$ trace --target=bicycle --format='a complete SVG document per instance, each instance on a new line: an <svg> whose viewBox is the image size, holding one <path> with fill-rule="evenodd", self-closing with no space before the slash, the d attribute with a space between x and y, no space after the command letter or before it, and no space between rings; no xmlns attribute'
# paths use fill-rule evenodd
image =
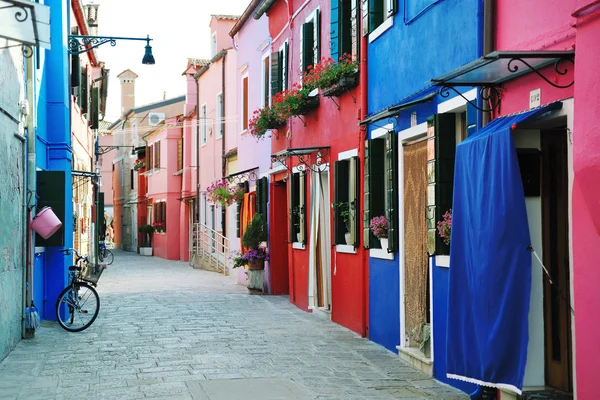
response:
<svg viewBox="0 0 600 400"><path fill-rule="evenodd" d="M97 292L94 288L97 284L99 278L106 266L90 264L87 256L81 256L75 249L71 249L58 250L67 256L73 253L76 255L75 265L69 267L69 284L59 295L55 306L57 321L62 328L70 332L79 332L85 330L94 322L98 315L100 306L100 300Z"/></svg>
<svg viewBox="0 0 600 400"><path fill-rule="evenodd" d="M106 248L106 247L103 241L102 240L99 244L99 260L102 262L106 260L106 265L110 265L112 264L114 260L114 256L112 252Z"/></svg>

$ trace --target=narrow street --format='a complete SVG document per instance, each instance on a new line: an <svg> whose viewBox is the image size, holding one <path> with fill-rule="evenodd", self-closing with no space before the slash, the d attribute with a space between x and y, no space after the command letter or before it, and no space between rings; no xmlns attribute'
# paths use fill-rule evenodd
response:
<svg viewBox="0 0 600 400"><path fill-rule="evenodd" d="M248 296L246 289L235 285L233 278L206 271L193 269L185 263L167 261L152 257L143 258L133 253L116 252L114 264L109 267L100 280L98 288L101 299L100 315L91 327L80 333L68 333L52 322L45 322L33 340L22 340L0 365L0 399L131 399L150 398L220 400L253 399L380 399L398 398L448 400L468 398L457 390L428 378L398 359L396 355L348 330L318 316L300 311L289 303L286 296Z"/></svg>

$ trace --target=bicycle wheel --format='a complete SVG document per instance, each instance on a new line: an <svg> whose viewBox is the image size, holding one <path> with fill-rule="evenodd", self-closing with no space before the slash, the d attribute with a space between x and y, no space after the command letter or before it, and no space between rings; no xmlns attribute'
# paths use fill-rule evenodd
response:
<svg viewBox="0 0 600 400"><path fill-rule="evenodd" d="M94 288L85 283L76 283L76 284L66 287L59 296L56 303L56 317L59 324L62 328L70 332L77 332L85 330L94 322L98 315L100 306L99 296Z"/></svg>
<svg viewBox="0 0 600 400"><path fill-rule="evenodd" d="M103 256L104 260L106 260L107 265L111 265L112 264L114 260L114 256L112 252L110 250L106 249L104 249L103 254L104 252Z"/></svg>
<svg viewBox="0 0 600 400"><path fill-rule="evenodd" d="M101 263L104 259L104 250L100 249L98 253L98 258Z"/></svg>

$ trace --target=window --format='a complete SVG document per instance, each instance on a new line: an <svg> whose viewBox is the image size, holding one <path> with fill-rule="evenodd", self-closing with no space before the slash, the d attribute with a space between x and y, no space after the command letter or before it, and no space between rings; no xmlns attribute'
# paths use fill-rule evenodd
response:
<svg viewBox="0 0 600 400"><path fill-rule="evenodd" d="M166 232L167 228L166 219L166 201L157 201L159 202L155 202L153 209L153 214L154 222L158 222L162 223L163 232Z"/></svg>
<svg viewBox="0 0 600 400"><path fill-rule="evenodd" d="M87 69L85 66L81 68L81 77L79 89L78 104L80 108L81 115L88 113L88 80Z"/></svg>
<svg viewBox="0 0 600 400"><path fill-rule="evenodd" d="M268 55L263 58L262 63L262 91L261 96L262 98L261 105L263 107L271 105L270 100L271 96L270 95L270 56Z"/></svg>
<svg viewBox="0 0 600 400"><path fill-rule="evenodd" d="M287 41L282 44L278 52L271 53L271 69L270 73L271 85L271 96L274 96L278 93L286 90L288 86L288 67L287 63L288 59L288 43Z"/></svg>
<svg viewBox="0 0 600 400"><path fill-rule="evenodd" d="M241 213L243 202L243 200L241 200L237 203L236 220L236 237L240 238L241 226ZM242 188L246 194L247 193L249 192L249 183L250 182L246 181L242 183L239 183L238 186Z"/></svg>
<svg viewBox="0 0 600 400"><path fill-rule="evenodd" d="M146 153L147 155L147 170L149 171L153 169L154 168L153 159L153 153L154 147L153 145L149 145L148 144Z"/></svg>
<svg viewBox="0 0 600 400"><path fill-rule="evenodd" d="M249 113L248 108L249 110L248 99L248 92L249 88L248 83L248 75L242 77L242 132L245 132L248 128Z"/></svg>
<svg viewBox="0 0 600 400"><path fill-rule="evenodd" d="M211 58L215 56L217 53L217 34L216 32L212 34L211 39Z"/></svg>
<svg viewBox="0 0 600 400"><path fill-rule="evenodd" d="M268 214L269 180L266 176L257 180L256 185L256 212L262 215L264 221L266 222L268 218Z"/></svg>
<svg viewBox="0 0 600 400"><path fill-rule="evenodd" d="M217 113L216 122L216 138L218 139L222 137L223 135L223 123L224 125L223 116L223 98L222 93L217 94L217 98L216 115Z"/></svg>
<svg viewBox="0 0 600 400"><path fill-rule="evenodd" d="M358 34L359 0L335 0L332 2L331 33L331 56L334 60L338 60L343 54L351 54L354 59L358 59L359 45Z"/></svg>
<svg viewBox="0 0 600 400"><path fill-rule="evenodd" d="M363 36L372 32L388 18L386 17L392 16L397 10L396 8L397 0L362 0L363 30Z"/></svg>
<svg viewBox="0 0 600 400"><path fill-rule="evenodd" d="M365 144L364 177L364 209L363 232L363 247L368 248L378 248L380 244L369 228L370 219L379 216L386 216L388 223L388 252L393 252L397 250L398 242L398 200L397 193L398 177L397 154L397 137L394 131L390 131L382 138L368 140Z"/></svg>
<svg viewBox="0 0 600 400"><path fill-rule="evenodd" d="M207 108L206 104L203 104L201 108L201 123L202 145L206 144L207 142Z"/></svg>
<svg viewBox="0 0 600 400"><path fill-rule="evenodd" d="M359 243L358 218L357 216L360 210L358 193L359 187L359 175L358 171L359 165L359 158L355 156L348 159L341 160L334 162L334 244L346 244L345 234L350 233L350 242L354 247L358 247Z"/></svg>
<svg viewBox="0 0 600 400"><path fill-rule="evenodd" d="M305 173L303 172L292 173L292 177L288 183L290 203L290 242L299 242L305 245L306 241L306 207L305 203L306 183Z"/></svg>
<svg viewBox="0 0 600 400"><path fill-rule="evenodd" d="M301 36L301 43L300 47L301 53L300 57L302 70L303 73L308 71L308 67L317 64L320 60L321 57L320 52L320 14L319 9L315 9L313 13L307 18L306 23L302 25Z"/></svg>
<svg viewBox="0 0 600 400"><path fill-rule="evenodd" d="M158 141L154 143L154 168L160 169L161 165L160 154L161 156L161 143L162 142Z"/></svg>
<svg viewBox="0 0 600 400"><path fill-rule="evenodd" d="M179 138L177 142L177 170L182 172L183 168L183 138Z"/></svg>

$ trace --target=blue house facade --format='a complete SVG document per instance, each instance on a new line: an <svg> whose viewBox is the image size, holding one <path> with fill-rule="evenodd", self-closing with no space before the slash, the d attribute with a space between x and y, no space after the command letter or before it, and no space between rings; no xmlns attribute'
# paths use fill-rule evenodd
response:
<svg viewBox="0 0 600 400"><path fill-rule="evenodd" d="M46 0L45 4L50 6L51 20L51 49L43 51L37 59L36 97L35 102L37 119L35 152L37 175L36 179L38 212L44 205L50 205L63 224L60 230L46 242L38 235L35 240L34 281L33 299L38 308L43 319L55 320L54 306L59 293L67 284L67 267L73 262L69 257L65 257L57 250L73 247L72 190L71 163L72 159L70 117L70 94L69 73L70 69L67 45L69 28L69 3L58 0Z"/></svg>
<svg viewBox="0 0 600 400"><path fill-rule="evenodd" d="M398 354L404 359L440 380L466 391L472 391L476 386L446 377L446 325L448 286L449 248L437 232L437 224L451 207L455 145L477 129L480 114L466 99L478 101L478 92L469 87L456 89L463 95L431 85L430 80L481 56L484 49L484 0L437 1L431 0L363 0L363 16L368 10L368 17L363 19L363 35L368 35L368 114L363 123L369 132L364 170L365 174L365 227L372 217L386 216L389 224L387 243L381 243L366 228L363 236L370 249L369 270L369 338Z"/></svg>

